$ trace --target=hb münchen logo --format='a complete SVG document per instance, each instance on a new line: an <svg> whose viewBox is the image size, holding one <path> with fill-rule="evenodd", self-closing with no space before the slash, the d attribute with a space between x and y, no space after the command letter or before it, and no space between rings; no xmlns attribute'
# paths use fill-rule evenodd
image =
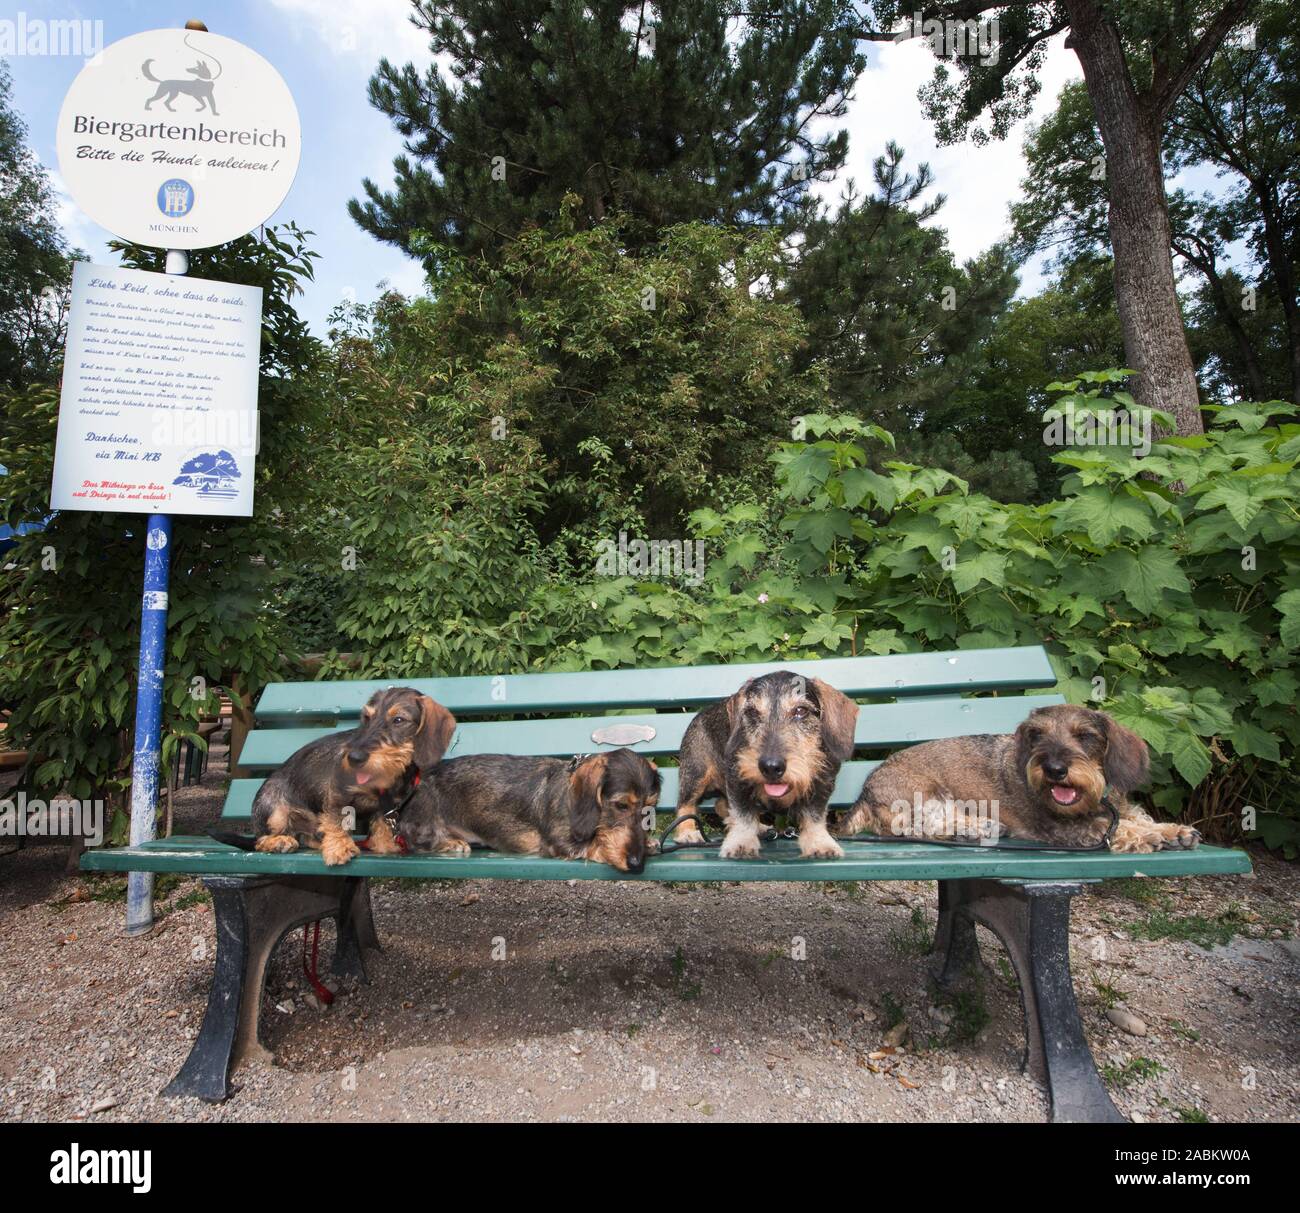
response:
<svg viewBox="0 0 1300 1213"><path fill-rule="evenodd" d="M194 205L195 194L191 185L183 179L169 179L160 186L157 196L157 204L160 211L168 218L177 218L188 214Z"/></svg>

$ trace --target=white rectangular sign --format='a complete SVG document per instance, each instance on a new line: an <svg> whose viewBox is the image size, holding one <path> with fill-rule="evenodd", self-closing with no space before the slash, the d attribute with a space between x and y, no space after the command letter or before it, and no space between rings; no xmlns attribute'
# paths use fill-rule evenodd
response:
<svg viewBox="0 0 1300 1213"><path fill-rule="evenodd" d="M236 516L253 514L254 462L257 446L257 403L262 293L260 288L77 262L74 271L51 500L52 509Z"/></svg>

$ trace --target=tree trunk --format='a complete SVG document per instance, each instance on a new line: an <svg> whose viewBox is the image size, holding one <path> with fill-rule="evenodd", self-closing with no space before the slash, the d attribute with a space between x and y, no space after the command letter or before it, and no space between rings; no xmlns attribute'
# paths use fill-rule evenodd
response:
<svg viewBox="0 0 1300 1213"><path fill-rule="evenodd" d="M1096 0L1064 0L1072 28L1069 43L1079 59L1106 153L1106 172L1109 191L1109 228L1114 257L1116 298L1127 360L1136 373L1134 394L1140 404L1173 414L1179 435L1203 433L1198 389L1176 290L1171 251L1171 233L1164 186L1159 117L1146 112L1133 87L1116 28L1105 19Z"/></svg>

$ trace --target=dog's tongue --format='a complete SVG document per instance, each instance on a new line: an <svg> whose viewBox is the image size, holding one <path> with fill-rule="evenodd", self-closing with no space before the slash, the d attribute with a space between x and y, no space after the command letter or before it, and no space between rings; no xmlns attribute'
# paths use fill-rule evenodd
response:
<svg viewBox="0 0 1300 1213"><path fill-rule="evenodd" d="M779 798L783 796L789 791L789 784L770 784L764 784L764 791L770 797L775 798Z"/></svg>
<svg viewBox="0 0 1300 1213"><path fill-rule="evenodd" d="M1078 790L1068 785L1053 784L1051 788L1051 794L1056 802L1063 805L1068 805L1074 803L1078 796Z"/></svg>
<svg viewBox="0 0 1300 1213"><path fill-rule="evenodd" d="M355 779L358 786L363 785L369 782L371 778L370 773L360 772L356 772Z"/></svg>

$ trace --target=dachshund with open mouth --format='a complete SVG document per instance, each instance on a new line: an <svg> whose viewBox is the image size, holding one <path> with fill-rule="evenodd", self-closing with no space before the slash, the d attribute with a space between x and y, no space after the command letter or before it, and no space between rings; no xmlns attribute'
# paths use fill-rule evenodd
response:
<svg viewBox="0 0 1300 1213"><path fill-rule="evenodd" d="M842 837L864 832L896 837L993 839L1003 835L1067 848L1086 848L1102 844L1115 821L1109 847L1116 852L1139 853L1195 847L1201 839L1198 830L1172 823L1157 823L1127 796L1148 779L1148 745L1138 736L1100 711L1072 704L1036 708L1013 734L958 737L927 742L894 753L873 771L837 831Z"/></svg>
<svg viewBox="0 0 1300 1213"><path fill-rule="evenodd" d="M612 751L566 760L554 758L501 755L468 755L441 763L423 782L401 818L401 834L412 850L446 854L467 854L476 843L498 851L598 861L634 875L643 871L661 785L660 773L652 762L624 747Z"/></svg>
<svg viewBox="0 0 1300 1213"><path fill-rule="evenodd" d="M346 807L354 808L358 830L368 817L370 852L389 855L400 850L389 819L441 760L451 742L457 721L445 707L411 688L396 687L376 692L362 709L358 728L318 739L299 750L261 785L254 799L252 814L256 851L277 853L294 852L302 846L320 850L327 866L342 865L360 852L343 819ZM242 846L233 836L213 835Z"/></svg>
<svg viewBox="0 0 1300 1213"><path fill-rule="evenodd" d="M796 824L802 855L812 858L841 858L843 851L827 830L828 801L840 766L852 756L858 705L824 681L780 670L748 681L733 696L701 710L685 731L679 757L679 816L696 813L701 800L717 795L715 811L726 823L726 835L719 854L725 858L757 858L760 853L759 829L763 814L784 814ZM673 834L679 845L700 844L704 839L694 824L682 821Z"/></svg>

